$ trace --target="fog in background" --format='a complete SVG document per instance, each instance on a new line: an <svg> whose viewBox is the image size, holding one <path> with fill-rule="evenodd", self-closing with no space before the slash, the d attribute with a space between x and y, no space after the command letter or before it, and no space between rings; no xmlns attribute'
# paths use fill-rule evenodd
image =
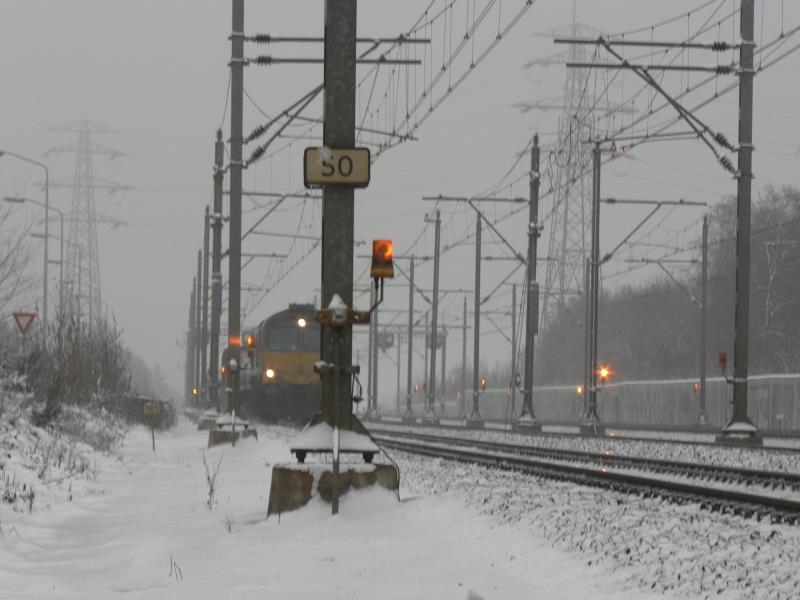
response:
<svg viewBox="0 0 800 600"><path fill-rule="evenodd" d="M200 0L68 0L1 0L0 5L0 148L47 162L53 183L72 177L75 157L63 153L42 158L46 149L75 140L78 135L50 130L87 118L120 131L94 139L126 154L113 160L95 156L94 175L135 187L115 194L96 191L97 212L129 223L119 228L98 225L102 294L129 347L151 365L160 364L177 390L181 388L189 296L202 239L203 209L211 200L214 135L219 126L229 136L226 108L231 2ZM356 192L356 236L358 240L392 237L398 254L412 246L419 255L433 252L433 229L423 219L434 207L422 195L472 195L501 180L536 131L545 147L555 141L559 110L522 112L516 104L537 101L559 102L567 69L562 65L522 68L527 62L563 50L552 43L552 32L568 33L573 3L562 0L537 0L515 28L415 133L417 138L383 154L373 167L371 186ZM697 140L640 146L603 169L603 196L714 202L735 193L735 181ZM754 200L769 186L800 186L799 56L794 55L755 77ZM320 256L312 241L260 236L246 239L245 252L290 252L290 260L282 266L259 259L244 270L242 285L273 288L243 296L244 324L248 327L293 302L314 300L318 296ZM245 69L245 134L322 81L322 65L278 66ZM644 0L578 0L578 22L608 34L649 26L698 6L701 2ZM246 33L322 36L323 1L245 3ZM301 189L303 147L319 143L320 127L312 140L279 139L269 151L285 149L245 170L244 189L283 192ZM428 0L372 0L359 2L359 35L392 37L409 29L428 4ZM265 231L319 235L320 201L289 200L260 227ZM647 229L652 240L688 245L699 236L702 209L663 210ZM0 157L0 195L43 199L41 170L8 157ZM601 253L613 248L646 214L648 207L603 207ZM756 42L800 24L800 5L767 1L757 12ZM442 254L442 288L472 288L474 247L467 245ZM734 143L737 138L737 93L734 89L697 113ZM626 250L604 268L605 287L656 278L656 268L632 270L626 260L644 254ZM460 205L442 203L443 245L454 243L474 227L474 213ZM511 355L507 341L488 324L483 324L483 353L489 365ZM245 46L245 55L322 56L322 46ZM524 253L527 219L514 218L502 224L501 233ZM507 275L511 262L484 263L483 288L488 292ZM682 39L700 24L684 21L654 31L657 39ZM628 73L611 88L609 102L622 101L641 85ZM28 205L15 208L11 226L22 227L42 219L42 209ZM441 303L446 323L460 322L462 296L447 294ZM395 377L386 358L382 360L381 397L392 398ZM386 309L405 309L409 293L404 289L387 289ZM52 188L51 205L65 211L71 207L72 189ZM41 278L41 240L31 238L31 277ZM41 303L41 285L36 285L11 308L27 309ZM460 364L460 334L449 339L448 369ZM263 214L264 207L245 199L245 228ZM502 288L488 306L502 311L510 305L510 289ZM673 92L702 76L672 76L667 87ZM432 266L429 262L416 271L420 286L431 287ZM367 283L366 259L355 259L359 285ZM690 64L713 64L714 56L691 52ZM527 179L502 194L527 196ZM503 215L508 205L486 205L489 216ZM728 24L720 37L738 40L738 19L733 32ZM486 236L486 255L505 252ZM552 197L542 200L541 215L552 209ZM51 290L56 290L58 268L51 270ZM731 2L722 2L721 16L732 11ZM306 114L321 116L319 101ZM520 3L503 2L509 13ZM526 156L514 176L526 171ZM368 252L367 245L356 247L356 255ZM547 248L546 236L540 244L540 256ZM511 281L522 284L521 269ZM733 78L720 77L720 88ZM360 336L362 356L367 336ZM716 29L703 38L716 39Z"/></svg>

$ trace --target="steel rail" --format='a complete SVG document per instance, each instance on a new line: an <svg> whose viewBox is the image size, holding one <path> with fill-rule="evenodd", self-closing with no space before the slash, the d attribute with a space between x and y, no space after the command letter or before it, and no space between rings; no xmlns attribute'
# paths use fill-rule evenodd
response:
<svg viewBox="0 0 800 600"><path fill-rule="evenodd" d="M800 502L776 497L677 482L637 475L616 472L603 468L594 468L548 462L513 454L457 448L452 446L387 438L376 438L386 447L405 452L510 471L516 471L552 479L640 495L644 497L659 497L682 504L697 502L702 508L725 513L730 513L749 518L756 516L760 518L769 517L775 522L798 524L800 520Z"/></svg>
<svg viewBox="0 0 800 600"><path fill-rule="evenodd" d="M392 432L388 434L383 431L375 437L379 440L386 440L401 437L434 443L447 443L483 449L495 452L515 454L544 459L577 462L591 462L606 467L646 470L657 473L672 474L695 478L703 478L726 482L735 481L742 484L796 490L800 490L800 474L758 470L714 464L707 464L616 454L609 452L597 452L543 447L449 436L445 437L419 433Z"/></svg>
<svg viewBox="0 0 800 600"><path fill-rule="evenodd" d="M692 446L737 448L749 450L788 454L800 454L800 447L773 446L769 445L757 446L746 444L727 443L722 447L718 442L699 440L675 439L652 437L633 436L625 435L625 431L639 431L643 429L648 429L646 425L639 426L615 427L607 425L608 434L604 436L593 436L588 439L605 439L610 441L684 444ZM549 438L587 438L585 434L574 432L533 432L515 431L510 428L506 420L497 420L487 419L483 421L488 425L500 425L504 427L486 427L485 431L526 435ZM467 429L463 419L443 417L439 424L418 422L410 426L422 428L438 428L448 430L463 431ZM711 431L671 430L664 430L657 433L674 434L684 433L693 435L714 433ZM377 424L397 426L401 424L399 417L396 421L383 421L367 420L372 428ZM545 421L541 424L546 427L557 424Z"/></svg>

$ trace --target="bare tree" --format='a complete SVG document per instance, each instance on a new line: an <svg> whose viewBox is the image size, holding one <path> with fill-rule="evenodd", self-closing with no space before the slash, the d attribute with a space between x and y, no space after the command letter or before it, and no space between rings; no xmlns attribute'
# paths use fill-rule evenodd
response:
<svg viewBox="0 0 800 600"><path fill-rule="evenodd" d="M9 305L21 295L29 290L33 281L27 276L27 269L32 255L26 241L31 228L30 224L20 228L10 222L10 209L0 207L0 314L5 314Z"/></svg>

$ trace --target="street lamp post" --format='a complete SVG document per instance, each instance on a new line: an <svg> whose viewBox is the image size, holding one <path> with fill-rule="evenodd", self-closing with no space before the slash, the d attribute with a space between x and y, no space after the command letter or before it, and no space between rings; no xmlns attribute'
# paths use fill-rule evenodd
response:
<svg viewBox="0 0 800 600"><path fill-rule="evenodd" d="M58 213L60 218L60 236L57 237L60 241L59 268L59 312L63 309L64 264L64 225L65 217L63 211L54 207L49 208ZM19 197L4 197L4 201L12 203L22 204L28 202L38 206L45 207L45 204L29 198ZM32 237L42 238L47 240L48 234L40 234L32 233Z"/></svg>
<svg viewBox="0 0 800 600"><path fill-rule="evenodd" d="M48 320L47 300L48 294L48 270L49 256L48 251L49 229L49 172L47 166L40 162L18 154L13 152L0 150L0 157L7 155L28 163L41 167L45 173L45 201L44 205L45 211L44 266L43 281L43 313L42 318L45 326Z"/></svg>

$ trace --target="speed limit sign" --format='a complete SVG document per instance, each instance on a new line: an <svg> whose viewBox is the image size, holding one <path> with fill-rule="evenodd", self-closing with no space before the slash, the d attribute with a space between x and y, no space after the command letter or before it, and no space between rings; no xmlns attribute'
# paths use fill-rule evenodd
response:
<svg viewBox="0 0 800 600"><path fill-rule="evenodd" d="M305 149L304 158L304 185L308 188L318 187L322 185L339 185L357 187L365 187L369 184L370 176L370 153L368 148L342 148L310 147Z"/></svg>

